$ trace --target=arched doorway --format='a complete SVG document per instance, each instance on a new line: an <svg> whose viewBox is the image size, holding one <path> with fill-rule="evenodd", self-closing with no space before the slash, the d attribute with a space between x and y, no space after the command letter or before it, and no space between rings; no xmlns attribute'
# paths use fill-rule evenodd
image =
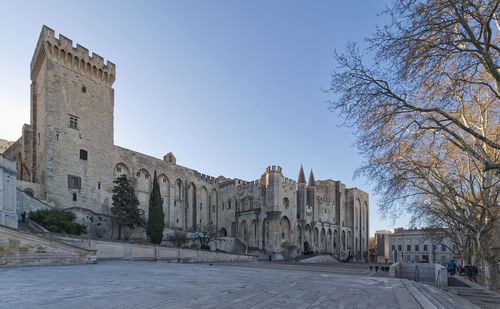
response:
<svg viewBox="0 0 500 309"><path fill-rule="evenodd" d="M288 244L291 244L291 227L290 222L286 216L285 216L281 218L280 223L280 227L281 243L286 242L288 242Z"/></svg>
<svg viewBox="0 0 500 309"><path fill-rule="evenodd" d="M227 230L225 228L221 228L220 232L220 236L222 237L226 237L227 235Z"/></svg>
<svg viewBox="0 0 500 309"><path fill-rule="evenodd" d="M237 236L236 233L237 232L236 227L236 223L234 222L232 222L231 227L231 236L235 237Z"/></svg>

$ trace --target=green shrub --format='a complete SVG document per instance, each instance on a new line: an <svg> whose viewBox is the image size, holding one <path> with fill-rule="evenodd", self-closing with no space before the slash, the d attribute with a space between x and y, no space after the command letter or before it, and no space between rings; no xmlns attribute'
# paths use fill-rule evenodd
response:
<svg viewBox="0 0 500 309"><path fill-rule="evenodd" d="M30 211L29 218L42 226L49 231L59 233L65 232L66 233L75 235L79 235L86 232L86 226L79 224L74 221L76 217L75 214L69 211L65 210L49 209L51 210L44 210Z"/></svg>

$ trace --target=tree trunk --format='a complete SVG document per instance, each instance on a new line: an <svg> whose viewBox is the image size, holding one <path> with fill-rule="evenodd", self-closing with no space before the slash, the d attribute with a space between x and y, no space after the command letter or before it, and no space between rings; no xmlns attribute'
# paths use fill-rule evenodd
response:
<svg viewBox="0 0 500 309"><path fill-rule="evenodd" d="M497 266L496 259L492 256L488 247L487 235L483 234L485 233L477 232L476 239L477 251L479 254L482 264L484 272L484 285L490 289L494 289L496 284Z"/></svg>
<svg viewBox="0 0 500 309"><path fill-rule="evenodd" d="M121 240L121 233L122 227L119 223L118 228L118 240Z"/></svg>
<svg viewBox="0 0 500 309"><path fill-rule="evenodd" d="M497 264L495 260L493 259L485 259L484 262L484 270L485 284L488 288L493 289L496 287L497 269Z"/></svg>

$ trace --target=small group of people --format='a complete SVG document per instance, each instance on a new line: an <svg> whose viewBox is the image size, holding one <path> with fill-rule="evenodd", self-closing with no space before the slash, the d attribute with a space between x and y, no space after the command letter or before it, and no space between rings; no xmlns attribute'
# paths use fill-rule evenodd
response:
<svg viewBox="0 0 500 309"><path fill-rule="evenodd" d="M476 282L477 282L477 279L476 279L478 272L478 268L474 265L468 265L464 267L463 266L460 272L462 275L462 270L463 272L464 277L465 277L471 281Z"/></svg>
<svg viewBox="0 0 500 309"><path fill-rule="evenodd" d="M470 265L470 264L464 267L462 266L457 266L454 260L451 260L448 264L448 271L451 275L455 275L456 272L458 268L458 271L459 275L462 275L468 279L472 281L477 282L476 278L478 273L478 268L474 265Z"/></svg>
<svg viewBox="0 0 500 309"><path fill-rule="evenodd" d="M374 268L376 273L377 271L378 273L379 266L377 265L375 266L371 265L369 267L371 272L372 271L373 271ZM391 267L385 266L380 266L381 271L384 272L389 272L389 268Z"/></svg>

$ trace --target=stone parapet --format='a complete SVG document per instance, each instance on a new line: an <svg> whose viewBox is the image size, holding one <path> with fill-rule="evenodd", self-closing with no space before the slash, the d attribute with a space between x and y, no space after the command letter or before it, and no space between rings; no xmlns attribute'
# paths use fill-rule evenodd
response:
<svg viewBox="0 0 500 309"><path fill-rule="evenodd" d="M88 49L78 44L74 48L72 40L60 34L56 39L54 30L44 25L41 32L31 63L31 77L32 81L36 80L42 64L45 58L48 57L73 69L83 74L88 75L109 85L112 85L115 79L116 69L115 64L109 61L105 62L103 58L95 53L90 56Z"/></svg>

